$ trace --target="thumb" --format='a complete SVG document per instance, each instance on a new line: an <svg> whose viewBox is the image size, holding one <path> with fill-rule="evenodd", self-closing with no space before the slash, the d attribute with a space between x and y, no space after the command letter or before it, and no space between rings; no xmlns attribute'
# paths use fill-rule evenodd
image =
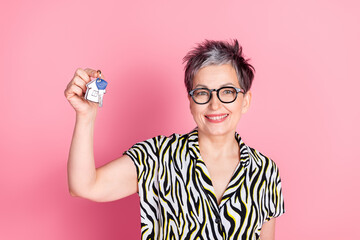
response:
<svg viewBox="0 0 360 240"><path fill-rule="evenodd" d="M102 78L104 76L102 75L100 70L96 70L88 68L87 67L84 71L91 77L96 78L100 77L100 73L101 75Z"/></svg>

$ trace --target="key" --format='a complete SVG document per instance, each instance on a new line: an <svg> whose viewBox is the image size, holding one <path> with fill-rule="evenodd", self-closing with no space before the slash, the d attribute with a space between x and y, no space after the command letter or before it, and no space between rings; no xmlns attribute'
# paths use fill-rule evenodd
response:
<svg viewBox="0 0 360 240"><path fill-rule="evenodd" d="M96 84L98 91L98 98L99 106L102 107L103 103L103 97L106 92L105 88L106 88L108 83L103 79L101 79L101 72L98 74L100 74L99 78L96 79Z"/></svg>
<svg viewBox="0 0 360 240"><path fill-rule="evenodd" d="M98 103L101 108L103 104L103 95L104 95L106 91L105 89L108 83L103 79L101 77L101 72L102 71L98 70L99 76L97 79L91 81L86 85L87 89L85 94L85 98L86 100Z"/></svg>
<svg viewBox="0 0 360 240"><path fill-rule="evenodd" d="M98 97L99 107L102 107L103 103L103 97L106 91L105 89L103 90L99 90L98 93Z"/></svg>

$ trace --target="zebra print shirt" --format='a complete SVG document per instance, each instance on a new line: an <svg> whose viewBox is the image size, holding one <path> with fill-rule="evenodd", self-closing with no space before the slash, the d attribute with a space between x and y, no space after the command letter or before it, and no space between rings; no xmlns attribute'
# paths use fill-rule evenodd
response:
<svg viewBox="0 0 360 240"><path fill-rule="evenodd" d="M238 133L234 133L240 147L240 161L224 193L220 204L218 204L209 174L205 164L200 155L197 128L188 134L180 135L175 133L169 137L159 136L136 144L125 153L132 159L136 167L137 171L141 213L141 231L142 239L203 239L207 240L218 239L259 239L262 224L273 217L277 217L285 212L279 170L273 161L245 144Z"/></svg>

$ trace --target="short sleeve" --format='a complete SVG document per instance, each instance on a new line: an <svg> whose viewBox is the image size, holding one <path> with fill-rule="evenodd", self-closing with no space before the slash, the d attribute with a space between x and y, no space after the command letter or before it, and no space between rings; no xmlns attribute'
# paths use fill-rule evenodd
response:
<svg viewBox="0 0 360 240"><path fill-rule="evenodd" d="M285 213L284 202L284 200L282 192L281 180L279 170L275 163L272 160L271 163L270 172L269 176L270 176L269 180L266 191L267 190L266 204L268 215L267 213L266 220L268 221L272 218L277 217Z"/></svg>
<svg viewBox="0 0 360 240"><path fill-rule="evenodd" d="M154 178L156 173L157 173L156 169L158 168L158 156L159 156L158 152L159 140L161 139L161 135L135 144L128 150L124 152L124 155L128 155L131 158L135 165L137 172L138 181L139 185L146 181Z"/></svg>

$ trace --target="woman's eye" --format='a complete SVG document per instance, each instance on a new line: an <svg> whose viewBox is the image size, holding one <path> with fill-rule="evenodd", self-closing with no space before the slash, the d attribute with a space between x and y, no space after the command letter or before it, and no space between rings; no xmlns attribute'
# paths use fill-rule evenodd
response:
<svg viewBox="0 0 360 240"><path fill-rule="evenodd" d="M208 92L206 91L200 91L196 92L196 95L199 96L207 96L208 94Z"/></svg>
<svg viewBox="0 0 360 240"><path fill-rule="evenodd" d="M225 90L224 89L223 94L227 95L231 95L235 93L234 92L233 90Z"/></svg>

